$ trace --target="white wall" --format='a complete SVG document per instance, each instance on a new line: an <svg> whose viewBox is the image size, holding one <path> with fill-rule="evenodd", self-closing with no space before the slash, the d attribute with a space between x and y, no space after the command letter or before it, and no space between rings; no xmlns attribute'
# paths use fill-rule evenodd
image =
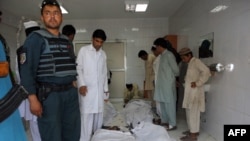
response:
<svg viewBox="0 0 250 141"><path fill-rule="evenodd" d="M202 60L208 63L220 62L224 64L230 63L234 63L236 69L232 72L217 73L211 80L211 91L206 95L207 99L206 124L205 122L203 128L219 141L223 140L223 124L250 124L250 96L249 92L250 76L249 74L250 66L250 0L188 0L178 12L171 19L138 19L134 20L130 19L91 20L84 20L64 21L64 25L70 23L76 26L77 29L86 29L88 33L78 33L76 36L76 41L83 40L90 40L92 32L97 28L103 28L106 32L108 37L107 41L111 41L122 40L126 42L126 56L127 66L126 79L138 83L141 89L144 76L144 64L137 56L138 50L144 49L149 52L153 41L158 37L168 34L175 34L179 35L178 42L178 48L187 46L193 49L196 56L197 53L199 37L208 33L213 32L215 37L214 46L214 57L210 59ZM7 18L4 12L5 21L10 25L0 24L0 32L6 37L7 41L13 52L16 48L16 34L18 21L22 18L18 16L15 20ZM214 14L208 12L220 2L230 5L228 9L222 12ZM140 28L138 32L132 32L130 29L134 27ZM168 27L169 20L169 29Z"/></svg>
<svg viewBox="0 0 250 141"><path fill-rule="evenodd" d="M180 35L180 37L185 37L183 41L179 45L179 47L187 46L193 49L196 56L198 51L198 45L199 37L208 33L214 32L214 57L203 61L208 64L217 62L221 62L223 64L233 63L236 69L232 72L226 72L218 73L210 80L211 90L206 95L207 101L206 106L206 122L202 124L204 129L219 141L223 141L223 124L250 124L250 96L249 92L250 77L249 73L250 67L250 0L188 0L178 11L174 16L169 19L169 26L170 33ZM210 10L222 2L230 7L222 12L213 14L209 13Z"/></svg>
<svg viewBox="0 0 250 141"><path fill-rule="evenodd" d="M85 41L91 40L92 34L95 29L100 28L106 32L107 36L107 42L111 42L120 41L125 42L126 53L125 58L126 56L126 80L139 85L140 89L143 89L144 71L144 63L139 57L138 59L138 54L139 50L144 49L150 53L150 50L154 40L159 37L163 37L164 35L168 34L168 18L155 18L153 19L110 19L104 20L106 19L94 20L77 20L65 21L61 27L65 24L73 24L77 30L84 30L88 31L84 33L80 32L76 34L74 42ZM138 28L138 31L132 31L132 28Z"/></svg>
<svg viewBox="0 0 250 141"><path fill-rule="evenodd" d="M83 20L74 20L66 21L65 19L61 27L66 24L71 24L75 26L77 30L77 34L76 34L74 42L89 41L91 40L92 34L95 29L100 28L104 29L107 35L107 42L111 42L120 41L125 42L126 54L125 56L126 60L126 80L135 83L139 85L140 89L143 89L144 71L144 62L138 57L137 53L138 55L139 50L143 49L149 52L151 52L150 50L154 40L159 37L163 37L164 35L168 34L168 18L154 18L152 19L113 19L87 20L89 19ZM1 33L5 36L8 43L11 49L12 60L16 59L15 58L15 51L17 47L17 43L16 34L18 30L21 21L24 17L16 17L10 14L3 11L4 15L4 24L0 24ZM24 28L22 30L19 37L20 39L20 44L22 44L25 38ZM132 31L132 28L138 28L138 31ZM81 32L83 29L87 31L86 33ZM15 64L12 64L13 69ZM36 20L35 18L31 20Z"/></svg>

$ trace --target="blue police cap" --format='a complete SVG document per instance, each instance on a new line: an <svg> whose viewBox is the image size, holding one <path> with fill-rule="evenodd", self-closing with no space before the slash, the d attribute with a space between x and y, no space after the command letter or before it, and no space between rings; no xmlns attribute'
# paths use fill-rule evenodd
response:
<svg viewBox="0 0 250 141"><path fill-rule="evenodd" d="M42 8L47 5L52 5L56 6L60 8L60 7L59 3L55 0L43 0L42 5L41 3L41 8Z"/></svg>

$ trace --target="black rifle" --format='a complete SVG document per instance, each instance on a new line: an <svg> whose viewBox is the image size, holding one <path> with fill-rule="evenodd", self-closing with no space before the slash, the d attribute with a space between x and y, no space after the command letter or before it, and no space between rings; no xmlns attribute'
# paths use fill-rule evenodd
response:
<svg viewBox="0 0 250 141"><path fill-rule="evenodd" d="M1 100L0 98L0 122L4 121L7 118L18 108L22 101L28 97L28 93L24 88L24 87L18 84L15 84Z"/></svg>

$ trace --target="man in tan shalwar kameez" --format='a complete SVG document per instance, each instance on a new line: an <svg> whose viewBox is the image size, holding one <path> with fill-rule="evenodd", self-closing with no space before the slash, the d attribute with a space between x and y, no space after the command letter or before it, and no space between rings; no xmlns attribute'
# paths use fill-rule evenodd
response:
<svg viewBox="0 0 250 141"><path fill-rule="evenodd" d="M138 53L138 57L145 61L145 84L144 89L146 93L146 97L150 100L152 101L153 106L155 105L153 101L153 97L154 83L155 74L153 68L153 63L156 57L152 54L148 54L146 51L142 50Z"/></svg>
<svg viewBox="0 0 250 141"><path fill-rule="evenodd" d="M183 141L197 141L197 138L199 134L200 128L200 112L204 112L205 110L205 101L204 86L203 86L207 81L211 75L209 68L200 60L194 57L193 56L192 51L188 48L183 48L178 52L181 56L183 62L188 63L188 66L185 78L185 87L184 85L185 90L184 94L183 105L182 105L186 110L186 116L188 128L189 128L188 131L182 132L187 135L183 137L180 139Z"/></svg>
<svg viewBox="0 0 250 141"><path fill-rule="evenodd" d="M126 87L124 90L124 104L126 105L129 101L133 99L137 99L141 98L140 95L139 88L137 84L133 83L128 83L127 82Z"/></svg>

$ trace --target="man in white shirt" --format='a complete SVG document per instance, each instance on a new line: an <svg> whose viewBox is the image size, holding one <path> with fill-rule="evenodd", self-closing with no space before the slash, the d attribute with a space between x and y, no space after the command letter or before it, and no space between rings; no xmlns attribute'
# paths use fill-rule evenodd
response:
<svg viewBox="0 0 250 141"><path fill-rule="evenodd" d="M102 50L102 46L106 39L106 34L102 29L98 29L93 32L92 38L92 44L82 47L79 52L77 58L77 71L78 75L77 79L77 83L79 91L79 96L81 116L81 134L80 141L90 141L92 133L101 128L103 123L104 100L107 100L109 95L108 91L107 74L107 66L106 59L107 61L106 53Z"/></svg>

